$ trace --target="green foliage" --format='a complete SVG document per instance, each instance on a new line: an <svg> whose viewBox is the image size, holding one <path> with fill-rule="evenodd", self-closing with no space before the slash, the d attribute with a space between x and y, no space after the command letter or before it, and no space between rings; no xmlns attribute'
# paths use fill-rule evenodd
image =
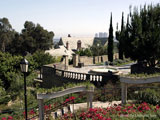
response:
<svg viewBox="0 0 160 120"><path fill-rule="evenodd" d="M21 56L12 56L12 55L8 53L4 53L0 52L0 79L0 96L4 98L5 101L6 95L8 95L10 96L8 100L3 102L7 102L12 99L13 100L17 99L16 98L20 93L23 88L23 82L24 80L23 75L20 70L20 62L22 58ZM36 67L36 63L33 59L32 56L28 56L27 59L29 62L30 63L29 68L29 72L27 78L27 86L33 86L33 79L37 77L37 74L34 72L33 71Z"/></svg>
<svg viewBox="0 0 160 120"><path fill-rule="evenodd" d="M141 74L129 74L125 75L126 77L137 78L147 78L156 77L160 76L160 73L149 74L143 73Z"/></svg>
<svg viewBox="0 0 160 120"><path fill-rule="evenodd" d="M126 28L124 32L124 45L125 45L123 49L124 50L124 54L126 58L129 58L130 54L130 49L131 43L129 39L130 35L129 37L130 32L129 34L130 31L128 30L130 30L129 25L129 16L128 14L127 21Z"/></svg>
<svg viewBox="0 0 160 120"><path fill-rule="evenodd" d="M96 42L98 43L91 45L93 46L88 46L88 48L84 49L82 49L76 52L76 54L79 54L81 56L89 56L87 57L94 56L98 56L107 54L107 46L102 45L100 42Z"/></svg>
<svg viewBox="0 0 160 120"><path fill-rule="evenodd" d="M124 24L124 14L122 11L122 18L121 25L121 29L119 37L118 41L119 39L119 48L118 46L119 50L119 59L122 59L123 61L124 48L125 48L124 43L124 38L125 40L124 36L125 38L125 32L124 34L125 29Z"/></svg>
<svg viewBox="0 0 160 120"><path fill-rule="evenodd" d="M144 91L139 91L137 97L136 96L137 100L141 103L144 102L148 102L147 103L155 105L160 104L160 92L159 94L160 91L159 90L151 89L147 88L149 89L142 90Z"/></svg>
<svg viewBox="0 0 160 120"><path fill-rule="evenodd" d="M112 62L113 60L113 53L114 55L113 50L113 32L112 19L112 14L111 12L110 25L109 32L108 45L108 60Z"/></svg>
<svg viewBox="0 0 160 120"><path fill-rule="evenodd" d="M122 59L124 60L120 59L116 59L114 60L113 61L111 64L117 66L119 66L127 64L134 62L129 59ZM109 64L110 64L110 63L109 62Z"/></svg>
<svg viewBox="0 0 160 120"><path fill-rule="evenodd" d="M46 50L52 47L53 43L53 38L54 34L53 32L49 32L43 28L43 27L38 24L36 25L33 23L29 21L26 21L24 25L24 30L23 28L22 33L21 35L23 39L23 44L22 42L23 48L22 47L23 51L27 51L31 53L33 53L38 50L40 49L41 50Z"/></svg>
<svg viewBox="0 0 160 120"><path fill-rule="evenodd" d="M10 23L9 24L9 20L6 18L0 18L0 49L3 53L4 51L5 53L6 49L10 43L12 41L14 32Z"/></svg>
<svg viewBox="0 0 160 120"><path fill-rule="evenodd" d="M47 64L54 63L55 62L55 58L53 58L49 53L45 53L44 51L41 51L39 50L35 52L32 56L32 57L34 61L35 63L36 61L37 66L35 67L40 68L42 67L42 66Z"/></svg>
<svg viewBox="0 0 160 120"><path fill-rule="evenodd" d="M159 18L160 8L159 4L158 4L154 6L152 5L151 5L146 6L145 4L143 8L142 6L139 12L137 8L134 8L133 12L130 19L131 19L129 24L129 18L128 18L126 27L125 38L125 46L128 46L126 47L125 48L125 54L127 57L131 57L133 60L142 61L147 61L148 65L155 68L156 62L160 57L160 36L159 31L160 33L160 28L159 23L160 25Z"/></svg>
<svg viewBox="0 0 160 120"><path fill-rule="evenodd" d="M84 49L82 49L76 52L76 54L79 54L81 56L92 56L92 51L88 48Z"/></svg>
<svg viewBox="0 0 160 120"><path fill-rule="evenodd" d="M2 84L5 89L8 89L10 86L12 78L14 78L16 73L20 70L20 62L22 57L20 56L12 56L12 55L8 53L4 53L0 52L0 68L1 74L0 72L0 77L2 81Z"/></svg>
<svg viewBox="0 0 160 120"><path fill-rule="evenodd" d="M22 29L22 33L20 34L12 29L12 27L7 18L0 18L0 50L3 52L8 52L14 54L19 54L21 55L26 51L30 52L28 53L33 53L38 50L47 50L51 48L52 48L53 44L53 40L54 34L53 32L50 32L46 30L41 26L39 24L35 25L33 22L27 21L26 21L24 25L24 29Z"/></svg>
<svg viewBox="0 0 160 120"><path fill-rule="evenodd" d="M50 93L64 90L65 89L79 86L86 86L87 88L91 86L91 87L95 87L94 86L92 83L88 82L85 82L81 83L72 83L64 84L63 87L54 87L50 89L41 88L37 89L37 92L40 93Z"/></svg>

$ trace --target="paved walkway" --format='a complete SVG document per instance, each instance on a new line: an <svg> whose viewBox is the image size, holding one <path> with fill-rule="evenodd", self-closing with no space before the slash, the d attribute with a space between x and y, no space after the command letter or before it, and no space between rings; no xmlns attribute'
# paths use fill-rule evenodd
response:
<svg viewBox="0 0 160 120"><path fill-rule="evenodd" d="M77 68L70 66L68 70L69 71L83 73L90 73L88 72L92 69L99 68L105 69L104 68L108 67L112 68L116 68L121 74L129 74L130 72L130 67L133 63L125 65L119 67L115 66L111 66L101 65L91 65L85 66L81 68Z"/></svg>
<svg viewBox="0 0 160 120"><path fill-rule="evenodd" d="M102 102L99 101L91 103L93 104L93 108L102 107L100 108L105 108L115 105L113 104L119 105L117 104L121 104L121 101L117 101L107 102ZM74 109L75 111L81 109L87 108L87 103L77 103L79 104L74 104ZM71 104L71 109L73 109L73 104Z"/></svg>

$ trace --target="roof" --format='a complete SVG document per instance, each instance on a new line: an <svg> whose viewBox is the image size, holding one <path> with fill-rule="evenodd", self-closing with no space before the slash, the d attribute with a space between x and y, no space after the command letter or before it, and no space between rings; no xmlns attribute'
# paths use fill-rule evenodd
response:
<svg viewBox="0 0 160 120"><path fill-rule="evenodd" d="M69 49L77 49L77 43L80 39L81 43L81 47L84 48L88 48L88 46L92 46L93 45L94 37L63 37L62 40L64 44L65 47L68 40L69 45Z"/></svg>
<svg viewBox="0 0 160 120"><path fill-rule="evenodd" d="M59 56L68 55L69 57L70 58L71 58L73 53L74 53L71 49L67 50L65 46L64 48L63 44L62 46L59 46L59 48L55 49L46 50L45 53L48 53L53 56Z"/></svg>

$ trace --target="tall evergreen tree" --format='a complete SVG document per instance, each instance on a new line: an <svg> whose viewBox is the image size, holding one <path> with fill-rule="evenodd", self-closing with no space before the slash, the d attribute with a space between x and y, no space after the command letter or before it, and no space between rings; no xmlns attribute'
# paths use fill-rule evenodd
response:
<svg viewBox="0 0 160 120"><path fill-rule="evenodd" d="M112 19L112 14L111 12L110 25L109 32L108 45L108 60L112 62L113 62L113 32Z"/></svg>
<svg viewBox="0 0 160 120"><path fill-rule="evenodd" d="M125 31L124 24L124 14L122 11L122 18L121 25L121 29L119 41L119 59L122 59L123 61L124 48L125 47L124 44L124 29Z"/></svg>
<svg viewBox="0 0 160 120"><path fill-rule="evenodd" d="M130 42L129 36L130 38L129 33L130 29L129 22L129 14L127 17L127 22L126 27L124 33L124 48L125 46L124 50L124 54L126 58L128 58L130 53L129 54L130 48L131 44L130 46L131 43Z"/></svg>

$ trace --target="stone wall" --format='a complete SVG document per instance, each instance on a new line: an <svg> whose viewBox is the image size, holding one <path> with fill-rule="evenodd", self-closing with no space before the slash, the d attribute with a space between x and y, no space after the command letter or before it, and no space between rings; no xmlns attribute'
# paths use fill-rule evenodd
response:
<svg viewBox="0 0 160 120"><path fill-rule="evenodd" d="M109 82L110 81L114 84L119 80L119 76L118 75L114 75L110 73L106 74L91 74L81 73L73 72L57 69L56 70L52 64L52 66L48 65L44 65L46 66L43 66L43 78L42 87L45 88L50 88L55 87L62 86L67 83L79 83L87 81L89 81L95 85L96 86L103 86Z"/></svg>
<svg viewBox="0 0 160 120"><path fill-rule="evenodd" d="M84 65L92 65L93 63L93 57L81 56L80 55L79 59L81 63L84 63Z"/></svg>
<svg viewBox="0 0 160 120"><path fill-rule="evenodd" d="M73 58L74 67L75 67L79 64L76 62L80 62L85 64L83 65L90 65L99 63L103 62L108 61L108 55L96 56L89 57L87 56L76 56L76 54ZM114 54L113 58L116 59L118 59L118 53Z"/></svg>

